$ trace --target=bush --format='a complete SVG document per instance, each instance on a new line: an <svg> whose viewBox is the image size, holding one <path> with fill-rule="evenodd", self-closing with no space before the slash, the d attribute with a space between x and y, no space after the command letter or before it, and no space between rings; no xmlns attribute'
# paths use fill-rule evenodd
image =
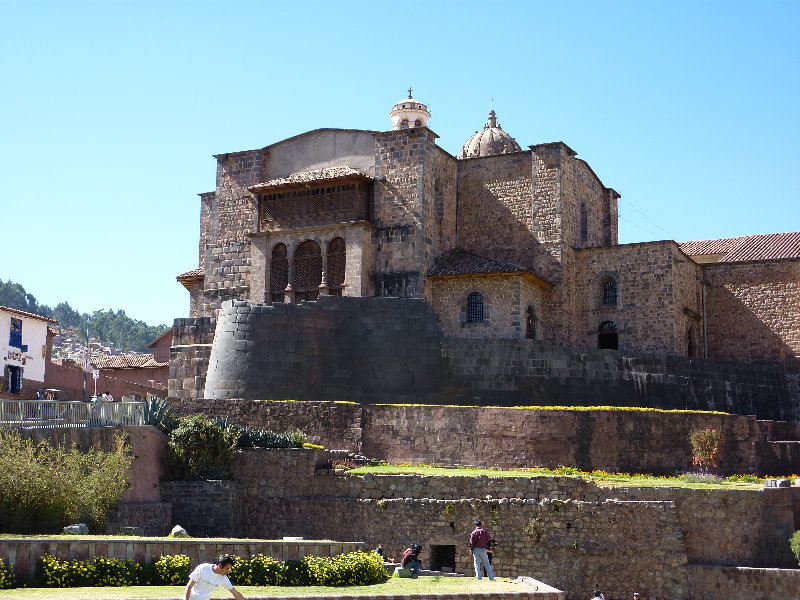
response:
<svg viewBox="0 0 800 600"><path fill-rule="evenodd" d="M331 557L321 557L307 556L302 559L311 585L330 586L341 586L366 585L386 581L387 577L382 558L376 552L364 552L358 551Z"/></svg>
<svg viewBox="0 0 800 600"><path fill-rule="evenodd" d="M301 432L283 433L278 433L268 430L232 425L230 426L239 433L238 443L239 447L280 448L300 448L304 446L305 441L305 437Z"/></svg>
<svg viewBox="0 0 800 600"><path fill-rule="evenodd" d="M791 549L800 566L800 530L797 530L792 536L789 540Z"/></svg>
<svg viewBox="0 0 800 600"><path fill-rule="evenodd" d="M229 578L234 585L245 586L274 586L281 585L284 579L283 575L284 569L283 563L271 557L261 554L259 554L248 559L244 559L239 557L232 557L234 561L233 565L228 574Z"/></svg>
<svg viewBox="0 0 800 600"><path fill-rule="evenodd" d="M180 420L178 426L170 435L167 451L168 462L174 477L181 479L224 479L230 476L230 464L233 457L240 433L233 427L229 425L222 427L202 415L193 415Z"/></svg>
<svg viewBox="0 0 800 600"><path fill-rule="evenodd" d="M36 443L29 439L22 439L18 432L0 431L0 530L11 533L57 533L69 522L86 522L93 531L104 530L107 514L118 502L127 485L127 480L132 462L131 450L122 434L116 436L111 451L103 451L94 447L83 453L74 445L59 444L52 446L46 442Z"/></svg>
<svg viewBox="0 0 800 600"><path fill-rule="evenodd" d="M155 563L154 567L157 578L157 583L165 585L184 585L188 581L190 562L189 556L183 555L174 555L164 556L162 555Z"/></svg>
<svg viewBox="0 0 800 600"><path fill-rule="evenodd" d="M690 442L692 446L693 456L693 464L701 468L705 472L711 467L717 468L718 460L723 448L724 438L720 432L713 428L707 427L705 429L692 431L690 435Z"/></svg>
<svg viewBox="0 0 800 600"><path fill-rule="evenodd" d="M310 579L306 563L302 562L302 561L290 559L284 563L283 578L283 585L288 586L302 586L309 585Z"/></svg>
<svg viewBox="0 0 800 600"><path fill-rule="evenodd" d="M16 587L17 583L12 563L7 568L4 561L0 559L0 589L8 589Z"/></svg>
<svg viewBox="0 0 800 600"><path fill-rule="evenodd" d="M77 559L67 560L60 559L51 555L44 555L41 557L42 569L42 584L46 587L60 588L73 587L85 587L90 585L91 575L89 566L86 562Z"/></svg>
<svg viewBox="0 0 800 600"><path fill-rule="evenodd" d="M96 557L88 564L89 568L90 578L93 586L102 587L119 587L136 585L138 581L138 571L137 564L131 560L121 561L114 558Z"/></svg>

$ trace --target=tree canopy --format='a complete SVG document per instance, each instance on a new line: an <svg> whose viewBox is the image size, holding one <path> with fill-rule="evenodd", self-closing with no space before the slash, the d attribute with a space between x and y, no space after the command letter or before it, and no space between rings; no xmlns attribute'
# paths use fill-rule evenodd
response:
<svg viewBox="0 0 800 600"><path fill-rule="evenodd" d="M128 317L123 309L116 310L111 309L94 315L89 322L90 335L113 345L121 350L142 352L147 350L146 345L164 333L169 327L164 324L149 326L145 322ZM54 309L39 303L33 294L28 293L21 284L9 281L4 283L0 278L0 305L57 320L61 326L76 328L85 332L89 315L75 310L65 301L59 303Z"/></svg>

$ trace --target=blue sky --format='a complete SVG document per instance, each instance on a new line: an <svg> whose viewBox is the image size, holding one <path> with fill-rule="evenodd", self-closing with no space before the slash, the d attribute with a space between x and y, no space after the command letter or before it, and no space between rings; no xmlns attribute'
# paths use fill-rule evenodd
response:
<svg viewBox="0 0 800 600"><path fill-rule="evenodd" d="M111 307L153 325L189 315L188 295L174 277L198 265L199 193L214 190L215 154L260 147L318 127L390 130L389 110L411 84L416 98L428 104L441 147L453 154L486 121L492 96L500 124L525 146L562 140L588 162L603 182L620 193L620 242L703 239L800 230L798 195L800 107L800 3L796 2L407 2L14 2L0 0L2 73L0 167L3 237L0 279L17 281L46 305L65 300L82 312Z"/></svg>

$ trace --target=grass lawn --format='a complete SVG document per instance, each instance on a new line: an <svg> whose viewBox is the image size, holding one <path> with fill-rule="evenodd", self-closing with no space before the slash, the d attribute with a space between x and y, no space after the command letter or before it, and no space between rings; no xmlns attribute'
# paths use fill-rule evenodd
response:
<svg viewBox="0 0 800 600"><path fill-rule="evenodd" d="M498 577L494 583L485 579L479 583L472 577L421 577L417 579L390 578L386 583L364 586L340 587L255 587L245 586L236 588L248 599L281 596L325 595L335 596L346 595L387 595L433 593L470 593L491 591L497 593L522 592L527 590L520 585L511 583L511 579ZM61 589L47 588L33 588L6 590L0 590L0 600L12 599L17 600L78 600L177 599L182 597L183 586L136 586L128 587L68 588ZM232 598L231 594L222 588L213 593L211 598Z"/></svg>
<svg viewBox="0 0 800 600"><path fill-rule="evenodd" d="M666 477L620 473L609 473L601 471L582 472L570 467L552 470L543 468L521 469L512 470L451 467L441 467L426 465L383 465L353 468L350 473L361 475L368 473L390 475L417 474L429 476L461 476L516 477L573 476L596 482L601 487L675 487L701 489L747 489L754 490L763 488L763 478L756 482L736 481L692 474L688 479L679 476Z"/></svg>

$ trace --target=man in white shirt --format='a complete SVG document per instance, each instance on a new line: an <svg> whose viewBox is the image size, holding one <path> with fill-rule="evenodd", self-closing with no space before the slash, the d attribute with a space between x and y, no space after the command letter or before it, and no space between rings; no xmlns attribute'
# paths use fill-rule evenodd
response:
<svg viewBox="0 0 800 600"><path fill-rule="evenodd" d="M243 595L233 587L227 575L233 564L232 557L224 555L219 557L217 564L205 563L199 564L189 576L183 600L208 600L214 591L221 586L230 591L237 600L245 600Z"/></svg>

